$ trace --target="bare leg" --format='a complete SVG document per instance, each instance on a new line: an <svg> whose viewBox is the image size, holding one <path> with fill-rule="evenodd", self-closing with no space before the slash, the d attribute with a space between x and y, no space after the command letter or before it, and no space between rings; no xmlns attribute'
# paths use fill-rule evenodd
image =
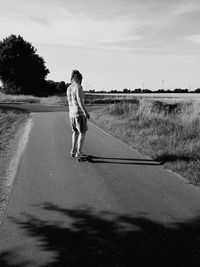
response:
<svg viewBox="0 0 200 267"><path fill-rule="evenodd" d="M82 153L82 149L85 138L85 133L79 133L77 145L77 153Z"/></svg>
<svg viewBox="0 0 200 267"><path fill-rule="evenodd" d="M73 132L72 137L72 150L70 151L75 152L77 149L77 142L79 134L78 132Z"/></svg>

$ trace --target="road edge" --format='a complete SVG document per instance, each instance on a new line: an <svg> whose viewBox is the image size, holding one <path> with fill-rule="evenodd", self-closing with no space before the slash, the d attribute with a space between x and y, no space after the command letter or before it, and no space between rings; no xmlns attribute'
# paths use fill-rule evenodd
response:
<svg viewBox="0 0 200 267"><path fill-rule="evenodd" d="M5 176L3 178L3 187L4 195L2 200L1 198L0 209L0 227L1 227L9 202L10 197L15 180L15 179L20 161L23 154L27 145L33 122L32 116L30 115L26 120L24 124L20 127L13 141L14 146L12 150L13 154L8 165Z"/></svg>

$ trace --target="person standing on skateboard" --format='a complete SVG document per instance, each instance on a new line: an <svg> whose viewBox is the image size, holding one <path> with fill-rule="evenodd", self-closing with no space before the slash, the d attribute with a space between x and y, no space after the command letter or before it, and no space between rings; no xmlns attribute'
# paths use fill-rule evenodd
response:
<svg viewBox="0 0 200 267"><path fill-rule="evenodd" d="M84 152L83 154L82 149L84 143L86 132L88 129L87 125L87 121L90 117L89 113L87 111L84 106L83 99L83 88L81 84L82 82L82 75L78 70L74 70L72 71L71 80L71 85L68 87L67 92L67 98L69 106L69 114L70 122L72 130L72 143L71 156L74 157L79 157L84 156Z"/></svg>

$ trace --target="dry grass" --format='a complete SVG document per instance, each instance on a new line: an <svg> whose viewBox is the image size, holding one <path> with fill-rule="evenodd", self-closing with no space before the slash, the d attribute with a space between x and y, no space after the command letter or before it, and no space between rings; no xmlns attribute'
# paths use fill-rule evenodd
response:
<svg viewBox="0 0 200 267"><path fill-rule="evenodd" d="M63 100L62 102L63 97L64 99L67 97L63 96L65 97L59 96L51 96L47 97L42 97L39 99L41 104L56 105L62 104Z"/></svg>
<svg viewBox="0 0 200 267"><path fill-rule="evenodd" d="M12 155L13 143L13 141L17 132L19 128L28 116L28 113L20 112L22 111L12 110L6 111L0 109L0 177L1 179L4 175L6 170L7 165L9 162L9 156ZM1 188L2 178L1 180L0 178L0 190Z"/></svg>
<svg viewBox="0 0 200 267"><path fill-rule="evenodd" d="M200 121L199 117L200 113L200 103L196 101L185 102L178 102L163 103L165 102L142 99L138 104L117 103L117 104L108 105L103 109L95 112L92 117L95 123L131 146L137 149L142 153L148 155L155 160L162 162L164 166L182 175L194 184L199 185L200 181Z"/></svg>
<svg viewBox="0 0 200 267"><path fill-rule="evenodd" d="M58 96L40 97L38 97L30 95L12 95L4 94L0 92L0 103L39 103L51 105L62 104L62 98L66 99L65 98L67 97Z"/></svg>
<svg viewBox="0 0 200 267"><path fill-rule="evenodd" d="M30 103L38 103L40 102L39 98L33 96L25 95L12 95L4 94L0 92L0 102L7 103L23 103L21 102Z"/></svg>
<svg viewBox="0 0 200 267"><path fill-rule="evenodd" d="M7 185L5 181L7 171L14 152L16 148L16 144L17 140L16 138L18 131L25 121L28 116L28 113L20 112L22 111L10 110L10 109L6 111L0 109L0 222L1 224L2 215L5 211L7 204L6 204L8 200L10 189Z"/></svg>

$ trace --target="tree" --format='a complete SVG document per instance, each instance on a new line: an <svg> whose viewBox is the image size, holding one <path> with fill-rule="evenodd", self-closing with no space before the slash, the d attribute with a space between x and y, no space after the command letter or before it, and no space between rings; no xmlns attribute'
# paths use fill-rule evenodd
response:
<svg viewBox="0 0 200 267"><path fill-rule="evenodd" d="M45 83L45 78L49 71L45 65L44 59L37 54L36 55L36 50L31 43L25 41L22 36L11 35L0 42L0 78L3 84L3 90L5 93L18 94L31 94L40 95L42 91L43 87Z"/></svg>
<svg viewBox="0 0 200 267"><path fill-rule="evenodd" d="M123 93L130 93L130 89L124 88L123 91Z"/></svg>
<svg viewBox="0 0 200 267"><path fill-rule="evenodd" d="M198 88L193 92L197 93L200 93L200 88Z"/></svg>
<svg viewBox="0 0 200 267"><path fill-rule="evenodd" d="M149 89L144 89L143 88L142 93L151 93L153 92Z"/></svg>
<svg viewBox="0 0 200 267"><path fill-rule="evenodd" d="M159 89L155 92L160 93L165 93L165 90L163 89Z"/></svg>
<svg viewBox="0 0 200 267"><path fill-rule="evenodd" d="M188 89L186 89L176 88L176 90L175 88L173 92L176 93L188 93Z"/></svg>
<svg viewBox="0 0 200 267"><path fill-rule="evenodd" d="M64 81L60 81L57 85L56 87L57 91L59 94L63 94L66 93L67 88L65 82Z"/></svg>
<svg viewBox="0 0 200 267"><path fill-rule="evenodd" d="M136 93L141 93L142 91L142 89L138 88L136 88L136 90L135 88L133 92Z"/></svg>
<svg viewBox="0 0 200 267"><path fill-rule="evenodd" d="M57 83L52 80L46 80L44 88L44 90L42 90L42 96L47 96L56 95L57 91L56 86L57 88Z"/></svg>

